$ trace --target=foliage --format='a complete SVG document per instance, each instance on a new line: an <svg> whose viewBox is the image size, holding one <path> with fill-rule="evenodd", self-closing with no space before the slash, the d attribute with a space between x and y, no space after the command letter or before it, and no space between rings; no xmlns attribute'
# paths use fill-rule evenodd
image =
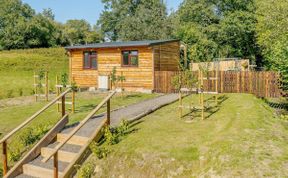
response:
<svg viewBox="0 0 288 178"><path fill-rule="evenodd" d="M30 127L24 130L19 137L20 141L24 146L28 146L33 144L41 138L48 130L48 125L38 125L32 128Z"/></svg>
<svg viewBox="0 0 288 178"><path fill-rule="evenodd" d="M288 47L287 49L288 43L288 25L287 21L288 15L288 1L284 0L272 1L274 0L257 0L257 20L258 22L256 27L258 36L257 40L258 44L262 47L262 51L265 58L265 66L269 69L278 71L282 73L283 81L283 89L288 91Z"/></svg>
<svg viewBox="0 0 288 178"><path fill-rule="evenodd" d="M167 17L166 6L162 1L156 0L137 1L123 0L113 1L115 0L102 0L105 10L101 14L98 23L101 27L101 31L105 34L105 37L113 41L120 40L128 41L129 40L141 40L164 39L169 38L169 34L171 30L169 19Z"/></svg>
<svg viewBox="0 0 288 178"><path fill-rule="evenodd" d="M171 16L176 24L173 25L174 29L174 37L179 38L189 46L188 53L189 51L189 59L195 61L212 61L213 58L221 56L226 57L239 57L246 58L244 57L255 59L255 56L259 54L256 42L255 25L256 21L255 14L255 6L253 0L241 1L234 1L228 0L222 1L218 0L212 1L208 1L184 0L178 11Z"/></svg>
<svg viewBox="0 0 288 178"><path fill-rule="evenodd" d="M83 164L85 165L79 166L81 165L77 165L76 168L78 168L77 173L77 177L80 178L91 178L93 175L95 167L96 166L94 162L90 161L85 163Z"/></svg>
<svg viewBox="0 0 288 178"><path fill-rule="evenodd" d="M102 37L100 33L98 31L96 27L92 28L91 27L91 26L87 21L83 20L68 20L64 26L64 34L67 38L71 46L72 45L77 44L81 44L94 43L102 41Z"/></svg>
<svg viewBox="0 0 288 178"><path fill-rule="evenodd" d="M115 89L118 85L118 82L122 82L126 80L126 77L121 74L122 75L118 76L116 74L117 72L116 67L113 67L112 72L110 74L110 80L114 88L115 86Z"/></svg>
<svg viewBox="0 0 288 178"><path fill-rule="evenodd" d="M109 127L105 127L104 133L105 141L108 143L106 144L112 145L117 144L119 141L119 137L117 133L113 129Z"/></svg>
<svg viewBox="0 0 288 178"><path fill-rule="evenodd" d="M8 154L8 160L14 162L18 162L16 161L20 160L22 154L20 148L21 147L12 147L14 148L10 148Z"/></svg>
<svg viewBox="0 0 288 178"><path fill-rule="evenodd" d="M105 145L99 145L98 143L94 142L92 142L89 147L90 147L90 149L95 156L99 159L101 159L106 158L110 151L110 149Z"/></svg>
<svg viewBox="0 0 288 178"><path fill-rule="evenodd" d="M68 83L68 74L67 73L63 73L61 76L61 84L64 86L62 87L66 87Z"/></svg>

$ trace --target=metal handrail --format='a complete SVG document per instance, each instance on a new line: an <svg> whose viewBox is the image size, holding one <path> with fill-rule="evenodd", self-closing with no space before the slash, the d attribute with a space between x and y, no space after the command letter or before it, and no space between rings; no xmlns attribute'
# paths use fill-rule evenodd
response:
<svg viewBox="0 0 288 178"><path fill-rule="evenodd" d="M79 125L67 136L65 140L58 145L56 146L58 147L54 148L53 152L43 159L42 162L46 162L52 157L56 155L57 155L58 151L68 142L70 138L74 136L78 130L82 128L91 117L98 111L99 111L104 104L110 101L110 98L117 92L115 91L114 91L108 95L98 106L85 117L83 121L81 121ZM55 159L54 160L55 162Z"/></svg>
<svg viewBox="0 0 288 178"><path fill-rule="evenodd" d="M0 144L4 142L10 138L12 136L18 131L22 128L24 127L32 121L38 116L46 110L52 105L55 103L64 96L71 91L71 88L68 89L60 95L54 99L46 105L40 110L38 111L30 117L27 120L17 127L10 132L0 140Z"/></svg>

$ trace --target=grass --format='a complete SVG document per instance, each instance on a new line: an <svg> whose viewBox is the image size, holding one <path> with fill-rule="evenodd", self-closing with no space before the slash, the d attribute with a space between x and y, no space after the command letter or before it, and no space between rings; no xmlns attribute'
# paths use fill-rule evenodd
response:
<svg viewBox="0 0 288 178"><path fill-rule="evenodd" d="M60 117L60 113L55 112L56 110L56 104L46 111L26 127L14 136L9 139L9 147L10 159L19 159L19 157L23 151L27 151L32 145L28 146L23 145L23 137L26 141L30 141L31 137L30 129L33 128L33 133L41 131L41 133L46 131L50 128L58 121ZM1 120L0 131L0 138L2 137L29 117L46 104L46 102L30 103L24 103L25 104L20 104L13 106L8 106L0 109L0 116ZM71 124L72 124L83 119L91 110L95 108L106 95L104 94L82 93L77 93L76 96L76 110L74 114L70 114L69 119ZM126 93L123 97L118 94L112 98L111 103L111 109L115 109L124 106L144 100L158 96L155 94L130 93ZM99 112L100 113L106 110L102 108ZM0 162L0 176L2 167ZM10 160L10 163L13 164L13 161ZM10 154L13 153L13 155Z"/></svg>
<svg viewBox="0 0 288 178"><path fill-rule="evenodd" d="M130 129L131 133L125 136L118 144L110 146L111 151L106 158L98 160L93 156L89 158L96 164L95 173L95 177L209 177L287 177L288 175L288 122L280 119L274 115L274 111L262 100L258 99L252 95L246 94L227 94L222 96L219 107L210 102L211 108L209 112L205 112L206 120L202 121L200 112L189 113L187 109L185 112L186 116L182 119L178 119L177 103L165 107L146 117L139 122L133 124ZM198 97L194 96L193 99L194 105L198 103ZM183 100L187 105L190 99L188 97Z"/></svg>
<svg viewBox="0 0 288 178"><path fill-rule="evenodd" d="M7 98L11 98L16 97L20 95L29 95L33 94L33 72L42 69L49 71L50 85L50 90L54 90L55 79L56 75L60 75L68 71L68 58L65 54L64 48L45 48L41 49L32 49L18 50L4 51L0 51L0 74L1 78L0 83L0 99Z"/></svg>

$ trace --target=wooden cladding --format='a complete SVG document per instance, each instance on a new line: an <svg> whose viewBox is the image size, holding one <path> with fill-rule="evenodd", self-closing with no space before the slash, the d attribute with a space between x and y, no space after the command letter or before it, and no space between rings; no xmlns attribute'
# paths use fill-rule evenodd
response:
<svg viewBox="0 0 288 178"><path fill-rule="evenodd" d="M279 80L280 78L278 73L269 71L257 72L245 72L223 71L219 71L218 76L218 93L249 93L254 94L258 97L265 97L270 98L268 97L275 98L281 96L281 91L279 85ZM174 71L155 71L155 91L161 93L171 93L175 91L171 83L173 76L177 75L178 72ZM203 86L205 91L209 91L213 92L216 91L215 80L204 80L204 84ZM214 78L217 74L214 72L209 72L209 77ZM198 72L193 72L195 78L198 78Z"/></svg>

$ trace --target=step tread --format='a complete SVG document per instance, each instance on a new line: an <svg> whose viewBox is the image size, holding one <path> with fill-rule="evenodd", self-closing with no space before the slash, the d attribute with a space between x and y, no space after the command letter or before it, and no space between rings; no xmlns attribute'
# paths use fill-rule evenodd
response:
<svg viewBox="0 0 288 178"><path fill-rule="evenodd" d="M21 174L15 177L16 178L38 178L36 177L24 174Z"/></svg>
<svg viewBox="0 0 288 178"><path fill-rule="evenodd" d="M76 153L77 153L81 150L82 146L78 145L70 144L66 143L61 149L60 147L60 150L65 151ZM60 142L54 142L50 144L46 147L52 148L55 148L59 143L60 145Z"/></svg>
<svg viewBox="0 0 288 178"><path fill-rule="evenodd" d="M41 161L45 158L41 156L38 156L37 158L26 164L24 165L28 165L37 166L41 168L50 169L48 170L53 170L54 166L54 162L53 158L49 159L46 163ZM58 166L59 172L63 172L68 165L69 163L58 160Z"/></svg>
<svg viewBox="0 0 288 178"><path fill-rule="evenodd" d="M86 144L88 141L89 139L90 138L81 136L75 135L73 136L69 139L67 143L70 144L78 145L82 146ZM58 133L57 136L57 140L58 142L62 142L69 136L68 134Z"/></svg>
<svg viewBox="0 0 288 178"><path fill-rule="evenodd" d="M58 153L58 160L65 162L68 162L69 163L73 161L73 160L77 155L77 153L75 153L67 151L59 150ZM55 149L47 147L42 147L41 150L41 156L44 157L50 156L50 155Z"/></svg>

